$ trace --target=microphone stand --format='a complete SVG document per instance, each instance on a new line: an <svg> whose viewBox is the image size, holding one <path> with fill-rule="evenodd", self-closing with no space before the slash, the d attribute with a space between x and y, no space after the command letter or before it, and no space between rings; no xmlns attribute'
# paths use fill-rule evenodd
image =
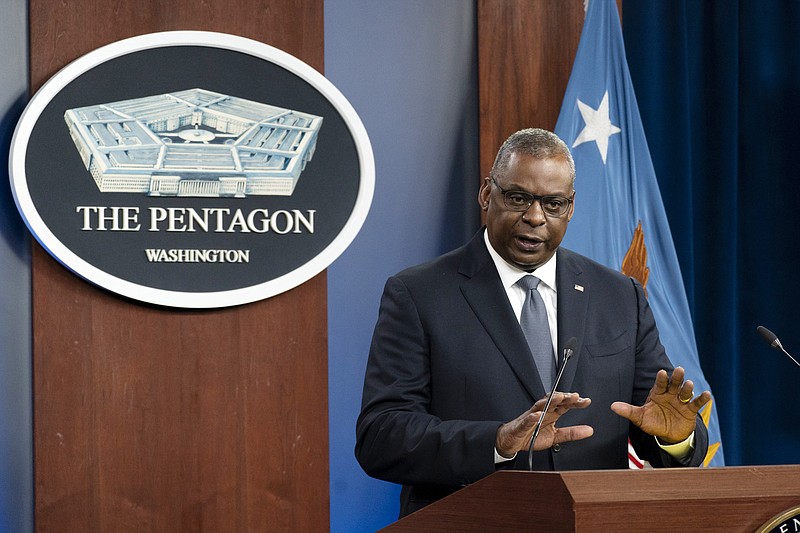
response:
<svg viewBox="0 0 800 533"><path fill-rule="evenodd" d="M785 350L778 338L773 332L766 328L762 326L758 326L757 331L764 341L772 348L783 353L790 359L800 368L800 363L791 355Z"/></svg>
<svg viewBox="0 0 800 533"><path fill-rule="evenodd" d="M572 338L567 342L567 346L564 351L564 360L559 370L548 398L541 415L535 427L530 443L528 461L529 471L533 471L533 453L534 445L539 433L545 417L562 376L567 363L574 351L573 346L577 344L576 338Z"/></svg>

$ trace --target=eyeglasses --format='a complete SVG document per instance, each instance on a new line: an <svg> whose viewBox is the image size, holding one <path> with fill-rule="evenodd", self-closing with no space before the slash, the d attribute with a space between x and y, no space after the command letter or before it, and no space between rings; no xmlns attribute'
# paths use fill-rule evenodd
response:
<svg viewBox="0 0 800 533"><path fill-rule="evenodd" d="M528 210L534 202L538 200L545 215L553 217L559 217L564 215L572 202L572 199L557 195L550 195L538 196L523 191L515 190L505 190L498 184L494 178L490 178L494 185L498 187L503 194L505 206L512 211L523 212Z"/></svg>

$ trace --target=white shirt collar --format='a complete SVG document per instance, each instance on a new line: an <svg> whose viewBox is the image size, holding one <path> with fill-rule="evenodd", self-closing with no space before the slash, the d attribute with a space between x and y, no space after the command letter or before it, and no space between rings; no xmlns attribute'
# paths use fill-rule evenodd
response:
<svg viewBox="0 0 800 533"><path fill-rule="evenodd" d="M488 237L488 232L484 230L484 241L501 279L504 288L508 289L516 284L519 279L529 273L509 263L498 254L491 244ZM534 270L531 274L535 275L543 283L555 292L556 290L556 274L557 252L544 264Z"/></svg>

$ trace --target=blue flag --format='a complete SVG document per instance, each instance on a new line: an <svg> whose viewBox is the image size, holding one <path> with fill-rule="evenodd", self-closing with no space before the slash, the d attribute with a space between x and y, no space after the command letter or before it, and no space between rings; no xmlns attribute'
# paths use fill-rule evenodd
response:
<svg viewBox="0 0 800 533"><path fill-rule="evenodd" d="M675 250L649 152L626 60L620 22L615 0L590 0L577 54L555 131L571 148L576 166L576 209L563 245L635 278L643 284L660 332L660 337L673 364L685 368L687 379L694 381L696 394L710 388L701 370L688 303ZM709 450L703 466L722 466L724 461L714 397L700 412L709 430Z"/></svg>

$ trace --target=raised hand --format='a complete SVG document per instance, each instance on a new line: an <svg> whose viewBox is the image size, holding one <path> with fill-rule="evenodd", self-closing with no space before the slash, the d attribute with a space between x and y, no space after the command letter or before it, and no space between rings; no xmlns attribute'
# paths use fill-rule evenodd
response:
<svg viewBox="0 0 800 533"><path fill-rule="evenodd" d="M554 426L559 417L571 409L588 407L591 402L589 398L582 398L576 393L565 393L556 391L536 440L534 450L540 450L548 448L557 443L579 440L589 437L593 434L593 427L585 425L558 428ZM537 422L542 414L547 398L542 398L520 416L498 428L495 447L499 454L509 458L518 452L528 450L533 432Z"/></svg>
<svg viewBox="0 0 800 533"><path fill-rule="evenodd" d="M676 443L687 439L695 429L697 412L712 398L710 392L706 391L694 398L694 386L691 380L684 381L684 368L676 367L671 376L663 369L657 373L655 382L644 404L641 407L622 402L614 402L611 406L612 411L627 419L647 433L655 436L665 443Z"/></svg>

